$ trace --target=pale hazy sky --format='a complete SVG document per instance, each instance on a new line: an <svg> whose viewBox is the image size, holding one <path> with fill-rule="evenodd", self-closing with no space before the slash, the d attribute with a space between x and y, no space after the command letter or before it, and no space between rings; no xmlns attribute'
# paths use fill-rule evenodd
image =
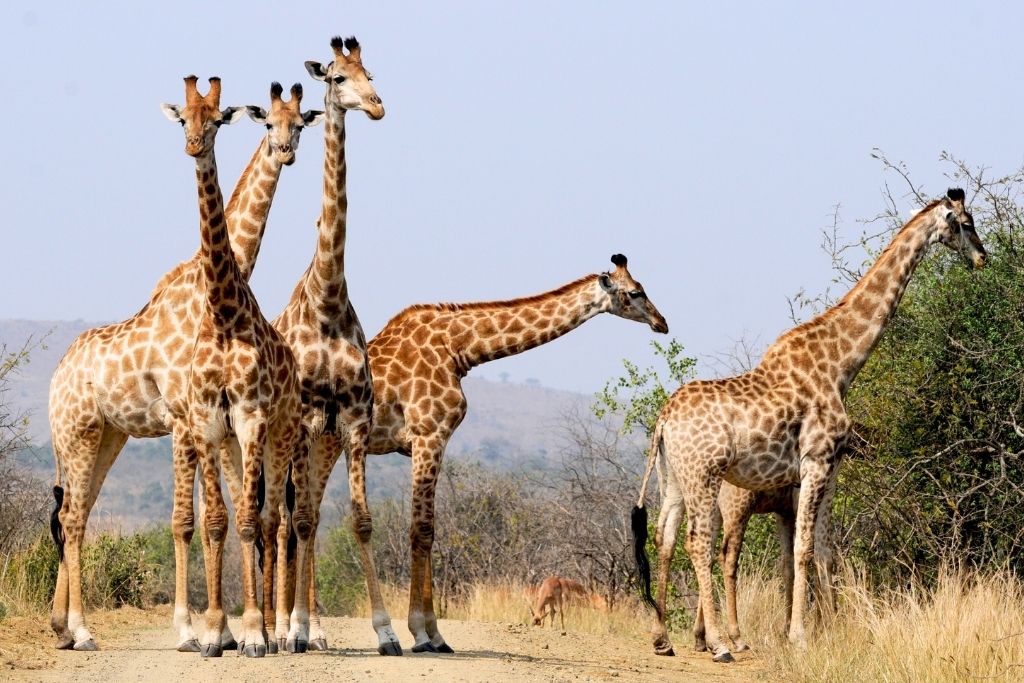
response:
<svg viewBox="0 0 1024 683"><path fill-rule="evenodd" d="M536 293L609 267L609 255L621 251L688 351L701 356L722 352L743 336L768 342L788 326L786 297L802 287L820 292L830 280L829 262L819 249L820 233L839 203L847 235L860 231L854 220L878 212L885 177L870 153L874 146L909 164L917 181L933 194L946 190L943 149L1002 173L1020 166L1024 6L1019 3L738 3L456 2L150 3L8 2L0 6L0 90L8 101L0 117L5 150L0 318L118 320L136 313L161 274L194 251L199 241L193 163L184 153L182 135L158 110L159 102L181 102L184 74L223 77L223 105L267 104L269 82L303 83L306 108L322 108L323 86L306 76L303 60L329 61L331 35L356 35L388 114L380 123L348 115L349 217L347 268L351 294L369 337L408 303L511 298ZM267 317L277 315L312 256L321 189L322 127L305 132L296 164L283 172L253 283ZM518 357L481 367L475 376L536 378L551 386L592 392L619 370L623 356L645 361L651 331L637 324L602 315L563 339ZM226 195L265 131L246 119L221 132L216 146Z"/></svg>

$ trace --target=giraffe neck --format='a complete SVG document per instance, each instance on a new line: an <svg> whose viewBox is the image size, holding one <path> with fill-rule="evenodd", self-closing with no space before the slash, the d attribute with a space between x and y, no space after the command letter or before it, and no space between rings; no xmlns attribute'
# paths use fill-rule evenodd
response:
<svg viewBox="0 0 1024 683"><path fill-rule="evenodd" d="M196 158L196 172L200 218L200 259L207 290L206 295L211 308L220 322L230 322L238 314L238 270L231 248L224 214L223 199L219 184L215 157L212 149L209 154Z"/></svg>
<svg viewBox="0 0 1024 683"><path fill-rule="evenodd" d="M523 352L551 341L575 329L588 320L601 313L610 310L610 299L598 283L598 276L590 275L552 291L532 297L501 302L446 305L440 305L441 319L445 320L449 335L451 352L462 375L473 367L483 363Z"/></svg>
<svg viewBox="0 0 1024 683"><path fill-rule="evenodd" d="M344 271L344 254L346 235L347 206L345 144L345 111L328 106L325 124L325 154L322 210L317 224L318 234L316 251L305 281L305 295L317 311L335 313L341 311L347 300L347 288Z"/></svg>
<svg viewBox="0 0 1024 683"><path fill-rule="evenodd" d="M912 275L929 248L936 241L939 222L933 212L926 209L909 221L893 239L870 269L834 307L780 339L780 345L785 351L782 356L797 347L810 353L814 363L826 359L833 360L830 370L839 389L844 394L878 343L901 300ZM765 356L773 355L774 347Z"/></svg>
<svg viewBox="0 0 1024 683"><path fill-rule="evenodd" d="M250 278L256 262L265 230L268 216L283 166L270 151L268 137L264 137L239 179L226 208L229 236L241 277L246 280Z"/></svg>

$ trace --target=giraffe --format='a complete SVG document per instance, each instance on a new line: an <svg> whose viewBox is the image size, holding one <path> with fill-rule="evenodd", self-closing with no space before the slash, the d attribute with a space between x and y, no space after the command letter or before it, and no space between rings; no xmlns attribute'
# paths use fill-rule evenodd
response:
<svg viewBox="0 0 1024 683"><path fill-rule="evenodd" d="M169 119L182 122L186 135L186 152L195 159L200 214L201 266L205 287L201 318L188 373L186 396L187 423L202 470L205 505L202 533L206 563L208 606L202 656L219 656L226 619L220 603L221 563L228 516L220 489L219 449L224 443L233 451L234 475L242 483L241 500L235 509L235 523L242 549L244 597L242 655L260 657L266 654L263 614L257 605L255 539L262 532L264 545L271 545L277 534L289 470L297 496L291 520L297 534L297 563L302 568L306 561L311 519L308 494L308 441L299 411L300 399L294 359L286 342L264 317L239 268L230 245L214 151L220 91L220 79L211 79L211 90L205 98L197 93L194 76L186 79L186 106L163 105ZM308 641L308 607L301 573L287 643L289 651L304 652ZM262 521L258 509L260 482L266 489Z"/></svg>
<svg viewBox="0 0 1024 683"><path fill-rule="evenodd" d="M370 547L372 525L365 494L365 455L373 408L373 388L367 356L365 335L349 297L343 262L347 227L347 166L345 156L345 115L348 110L362 110L373 120L380 120L386 113L361 59L361 47L355 37L335 37L330 42L335 57L328 66L309 60L305 65L310 76L326 83L324 181L317 244L312 263L297 284L286 307L273 323L295 353L302 400L303 422L311 437L310 462L313 539L318 525L319 509L329 475L342 451L346 452L353 523L372 607L372 625L378 636L378 652L383 655L400 655L402 651L383 601ZM315 558L310 557L307 576L311 650L327 650L327 641L316 610ZM280 646L284 638L286 611L277 610L275 632ZM278 589L283 594L289 592L289 567L282 562ZM279 539L278 555L286 558L287 531Z"/></svg>
<svg viewBox="0 0 1024 683"><path fill-rule="evenodd" d="M261 140L240 177L225 210L230 243L242 278L247 280L253 272L272 203L283 167L294 163L302 131L323 121L323 112L315 110L301 111L302 84L296 83L290 88L290 100L283 100L283 88L277 81L270 85L270 111L256 105L247 105L246 111L250 119L265 126L268 132ZM190 617L187 605L187 542L176 533L176 619L184 624L178 651L200 652L201 647L191 628ZM167 273L154 288L154 295L169 286L177 285L182 276L186 279L200 267L201 251L197 251L195 255ZM187 489L174 499L182 498L191 509L195 464L182 478L183 483L187 478ZM264 582L264 606L272 606L272 582ZM238 646L226 629L222 641L222 649L232 649ZM229 484L235 481L230 475L234 470L224 466ZM277 652L276 640L269 648L269 652ZM240 495L232 497L234 501L240 500Z"/></svg>
<svg viewBox="0 0 1024 683"><path fill-rule="evenodd" d="M976 268L983 267L986 255L960 189L950 189L945 197L929 202L902 228L861 280L831 309L780 336L753 370L733 378L689 382L676 391L662 410L653 433L648 465L632 521L645 601L654 609L653 643L657 654L673 654L662 612L650 595L649 567L643 550L647 532L644 496L653 461L658 461L663 494L657 529L661 565L670 558L684 509L687 514L686 547L697 576L709 647L716 662L733 661L728 645L720 637L715 611L711 571L716 503L722 481L759 492L799 484L800 490L795 526L793 600L788 634L791 643L806 648L804 618L807 602L807 565L813 557L821 506L828 510L851 423L842 404L845 393L881 337L898 304L915 269L932 244L939 242L958 252ZM663 565L659 573L659 595L667 573Z"/></svg>
<svg viewBox="0 0 1024 683"><path fill-rule="evenodd" d="M394 316L370 342L369 355L374 385L374 414L369 446L370 454L397 452L412 457L411 581L408 626L415 639L413 652L453 652L439 632L433 606L431 554L434 534L434 492L446 444L468 411L460 380L475 366L537 347L568 333L595 316L605 312L650 326L655 332L668 333L667 323L647 296L642 286L629 274L625 255L612 255L613 271L589 275L549 292L527 298L485 303L414 305Z"/></svg>
<svg viewBox="0 0 1024 683"><path fill-rule="evenodd" d="M174 624L179 634L178 651L197 652L201 649L192 627L187 601L187 549L195 529L192 504L196 460L184 415L185 366L198 329L197 311L203 290L198 254L165 274L140 312L126 321L86 331L71 344L51 380L49 413L57 471L53 530L62 558L51 622L59 637L58 648L95 649L96 645L83 623L78 559L73 583L69 586L63 543L65 537L75 538L77 558L88 517L106 474L128 436L143 438L172 434L175 476L173 524L176 561ZM280 85L271 85L271 111L267 114L258 106L249 106L249 116L270 126L240 179L227 210L228 228L249 235L247 260L239 259L242 272L251 272L281 169L293 161L302 127L319 123L323 112L298 113L302 86L293 85L291 102L282 102ZM234 122L240 112L233 107L222 113L222 126ZM69 630L69 591L74 596L73 623L82 625ZM227 630L222 640L225 648L236 646Z"/></svg>

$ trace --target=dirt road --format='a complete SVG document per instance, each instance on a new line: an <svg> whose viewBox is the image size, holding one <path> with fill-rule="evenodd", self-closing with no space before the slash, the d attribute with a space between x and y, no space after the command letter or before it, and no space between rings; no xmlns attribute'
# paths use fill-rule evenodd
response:
<svg viewBox="0 0 1024 683"><path fill-rule="evenodd" d="M124 609L90 614L90 626L102 649L92 654L52 650L54 640L44 618L14 618L0 622L0 655L4 664L0 679L42 681L176 681L205 682L252 681L262 683L278 680L299 681L346 680L375 682L425 680L449 682L526 683L557 681L749 681L766 679L763 666L756 655L743 652L732 665L715 665L708 656L684 651L674 658L654 657L649 644L640 640L548 630L523 625L445 620L440 623L446 637L458 653L449 655L407 653L398 659L377 656L375 639L367 619L328 618L326 628L335 649L328 652L272 656L250 661L228 651L222 659L203 660L196 654L176 653L169 611ZM412 641L402 624L395 623L407 649Z"/></svg>

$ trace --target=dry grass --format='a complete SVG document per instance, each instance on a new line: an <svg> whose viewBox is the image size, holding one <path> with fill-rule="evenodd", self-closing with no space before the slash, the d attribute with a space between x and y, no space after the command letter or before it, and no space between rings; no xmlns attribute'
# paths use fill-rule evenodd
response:
<svg viewBox="0 0 1024 683"><path fill-rule="evenodd" d="M839 612L829 625L810 624L809 647L806 651L788 646L782 631L784 622L781 592L777 581L749 576L740 586L741 625L752 645L765 655L771 668L788 681L892 681L920 683L983 680L1024 681L1024 586L1020 579L1005 573L981 575L961 571L945 570L932 591L917 587L878 595L870 590L863 579L848 573L842 583Z"/></svg>
<svg viewBox="0 0 1024 683"><path fill-rule="evenodd" d="M1024 681L1024 582L1006 573L982 575L950 570L942 573L934 590L916 588L879 594L869 588L863 579L848 573L841 582L839 611L827 627L816 621L808 625L809 648L805 651L789 646L784 633L784 608L780 583L776 577L746 576L740 583L740 616L742 632L776 679L795 681L847 682L852 681L935 683L982 681ZM520 585L474 585L463 600L449 602L445 617L454 619L529 624L532 618ZM566 629L575 632L648 639L649 615L633 600L626 605L607 612L580 606L567 610ZM386 586L385 599L396 622L404 621L408 596L406 587ZM677 649L692 648L692 635L678 632L671 634ZM359 614L369 616L369 604L361 604Z"/></svg>

